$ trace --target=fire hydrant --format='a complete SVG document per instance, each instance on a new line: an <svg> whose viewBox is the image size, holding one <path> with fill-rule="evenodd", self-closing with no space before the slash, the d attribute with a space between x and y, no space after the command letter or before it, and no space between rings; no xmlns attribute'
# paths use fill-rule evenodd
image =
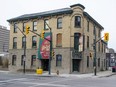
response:
<svg viewBox="0 0 116 87"><path fill-rule="evenodd" d="M59 75L59 70L56 71L57 75Z"/></svg>

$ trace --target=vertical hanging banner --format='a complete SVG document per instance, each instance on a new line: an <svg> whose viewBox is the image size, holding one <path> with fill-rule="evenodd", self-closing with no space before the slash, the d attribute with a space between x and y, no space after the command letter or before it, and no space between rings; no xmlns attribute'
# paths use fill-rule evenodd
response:
<svg viewBox="0 0 116 87"><path fill-rule="evenodd" d="M44 39L40 38L39 43L38 54L38 58L41 59L49 59L50 53L50 43L51 42L47 41L50 40L50 33L45 33L44 37L47 38L45 39ZM49 40L45 40L47 39L48 39Z"/></svg>
<svg viewBox="0 0 116 87"><path fill-rule="evenodd" d="M79 52L82 52L83 50L83 35L81 35L79 39Z"/></svg>

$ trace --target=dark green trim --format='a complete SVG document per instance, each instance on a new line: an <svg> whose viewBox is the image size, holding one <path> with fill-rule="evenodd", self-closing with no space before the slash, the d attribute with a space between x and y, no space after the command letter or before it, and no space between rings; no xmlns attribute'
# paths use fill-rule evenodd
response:
<svg viewBox="0 0 116 87"><path fill-rule="evenodd" d="M84 10L85 8L83 5L79 4L75 4L70 6L71 8L77 6L79 6L83 8Z"/></svg>
<svg viewBox="0 0 116 87"><path fill-rule="evenodd" d="M6 21L10 22L13 22L25 20L33 19L45 17L59 15L66 14L70 14L74 11L70 8L64 8L62 9L53 10L49 11L43 12L31 14L27 14L23 15L13 18L12 18Z"/></svg>

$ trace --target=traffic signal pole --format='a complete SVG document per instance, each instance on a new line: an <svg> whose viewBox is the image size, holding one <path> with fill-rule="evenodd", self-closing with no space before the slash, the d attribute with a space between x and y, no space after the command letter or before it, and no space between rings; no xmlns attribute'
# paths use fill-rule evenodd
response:
<svg viewBox="0 0 116 87"><path fill-rule="evenodd" d="M95 42L93 47L94 49L94 75L96 76L97 67L96 66L96 42L97 44L96 39L96 28L95 30Z"/></svg>
<svg viewBox="0 0 116 87"><path fill-rule="evenodd" d="M24 48L24 52L23 65L23 72L25 75L25 67L26 63L25 65L26 61L26 34L25 36L24 32L22 32L20 28L17 26L16 26L24 36L25 40Z"/></svg>
<svg viewBox="0 0 116 87"><path fill-rule="evenodd" d="M52 30L50 26L45 22L45 24L49 27L50 31L50 51L49 64L49 75L51 75L51 65L52 53Z"/></svg>
<svg viewBox="0 0 116 87"><path fill-rule="evenodd" d="M24 65L23 66L23 72L25 75L25 71L26 59L26 35L24 35L25 40L24 49L24 54L23 61Z"/></svg>
<svg viewBox="0 0 116 87"><path fill-rule="evenodd" d="M47 74L51 75L51 65L52 53L52 31L51 27L49 27L49 26L45 21L45 23L49 28L50 30L50 40L48 40L48 39L44 37L43 39L45 39L50 42L50 53L49 56L50 54L49 59L49 67L48 65L49 73ZM41 35L37 33L30 30L29 31L41 37Z"/></svg>
<svg viewBox="0 0 116 87"><path fill-rule="evenodd" d="M97 73L96 61L97 57L96 59L96 43L102 39L104 37L106 39L103 39L107 42L109 39L109 33L105 33L105 35L98 40L96 42L96 28L95 31L95 42L93 43L94 55L94 73L95 77Z"/></svg>
<svg viewBox="0 0 116 87"><path fill-rule="evenodd" d="M50 30L50 51L49 64L49 75L51 75L51 65L52 53L52 36L51 27Z"/></svg>

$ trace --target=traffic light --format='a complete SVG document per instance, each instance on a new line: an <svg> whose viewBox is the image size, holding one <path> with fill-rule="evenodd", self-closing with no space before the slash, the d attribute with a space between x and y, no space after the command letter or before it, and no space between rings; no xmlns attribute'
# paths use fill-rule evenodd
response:
<svg viewBox="0 0 116 87"><path fill-rule="evenodd" d="M52 52L52 57L56 56L55 55L55 52L53 50Z"/></svg>
<svg viewBox="0 0 116 87"><path fill-rule="evenodd" d="M26 33L25 31L26 35L30 32L29 31L30 27L28 26L26 26Z"/></svg>
<svg viewBox="0 0 116 87"><path fill-rule="evenodd" d="M104 33L104 41L108 42L109 40L109 33Z"/></svg>
<svg viewBox="0 0 116 87"><path fill-rule="evenodd" d="M45 31L43 29L41 33L41 38L44 39L44 37Z"/></svg>
<svg viewBox="0 0 116 87"><path fill-rule="evenodd" d="M92 53L90 51L89 55L91 59L92 57Z"/></svg>

